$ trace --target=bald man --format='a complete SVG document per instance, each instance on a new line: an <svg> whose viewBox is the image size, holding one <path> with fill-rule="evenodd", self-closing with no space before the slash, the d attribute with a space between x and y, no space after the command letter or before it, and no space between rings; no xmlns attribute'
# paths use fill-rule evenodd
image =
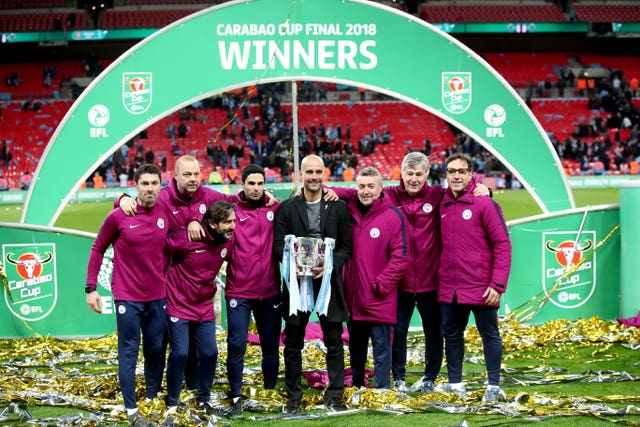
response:
<svg viewBox="0 0 640 427"><path fill-rule="evenodd" d="M342 399L344 388L344 353L342 340L343 324L347 319L347 311L342 282L342 267L352 254L352 233L349 213L346 204L341 201L325 201L322 196L325 170L322 158L310 154L301 161L301 176L303 184L303 190L300 195L290 198L281 204L276 216L273 253L276 260L282 260L285 252L285 236L308 237L319 239L331 238L335 240L331 273L327 264L313 268L312 284L313 300L318 302L322 290L329 286L329 302L326 314L318 314L323 334L323 340L327 350L326 358L329 381L325 395L327 399L326 405L329 410L344 410ZM309 311L305 311L290 307L290 294L286 285L283 289L283 300L285 323L285 346L284 353L286 390L288 395L288 400L285 411L292 414L300 411L303 391L301 386L302 356L305 331L311 313L317 306Z"/></svg>

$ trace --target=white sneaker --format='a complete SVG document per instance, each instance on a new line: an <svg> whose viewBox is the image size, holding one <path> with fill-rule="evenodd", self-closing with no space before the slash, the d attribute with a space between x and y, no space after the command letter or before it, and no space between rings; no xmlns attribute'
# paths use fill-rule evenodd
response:
<svg viewBox="0 0 640 427"><path fill-rule="evenodd" d="M487 404L498 403L501 399L506 401L506 394L501 390L499 386L489 385L486 390L482 400L482 402Z"/></svg>
<svg viewBox="0 0 640 427"><path fill-rule="evenodd" d="M466 389L463 382L460 383L450 383L445 386L445 391L453 393L463 400L467 398L467 394Z"/></svg>
<svg viewBox="0 0 640 427"><path fill-rule="evenodd" d="M408 392L408 389L404 380L395 380L394 383L394 390L399 392L406 393Z"/></svg>

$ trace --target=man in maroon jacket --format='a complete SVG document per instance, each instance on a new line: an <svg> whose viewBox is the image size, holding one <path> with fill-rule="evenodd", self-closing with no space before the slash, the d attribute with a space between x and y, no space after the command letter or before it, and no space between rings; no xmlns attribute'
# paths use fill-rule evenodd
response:
<svg viewBox="0 0 640 427"><path fill-rule="evenodd" d="M464 334L471 312L473 312L478 331L482 339L488 379L488 387L482 400L486 403L496 403L504 393L499 389L502 342L498 325L498 310L501 296L506 290L511 264L511 245L509 235L500 206L489 197L474 197L468 189L472 174L473 162L467 154L457 153L448 158L446 162L447 181L449 186L440 207L440 219L442 239L442 252L439 271L438 299L441 304L441 313L449 382L448 389L463 397L467 395L462 379L462 369L464 354Z"/></svg>
<svg viewBox="0 0 640 427"><path fill-rule="evenodd" d="M262 356L261 364L264 389L275 389L279 368L279 346L281 326L280 305L281 305L279 265L272 256L274 233L274 218L280 203L276 202L268 207L268 198L265 193L265 172L263 168L252 163L243 168L241 175L243 191L238 194L239 200L236 205L236 213L238 220L238 226L235 231L230 260L228 261L225 294L227 318L227 373L232 404L230 415L240 415L242 411L242 376L247 343L247 335L252 312L259 337Z"/></svg>
<svg viewBox="0 0 640 427"><path fill-rule="evenodd" d="M167 391L166 404L168 408L168 415L175 413L178 405L185 367L192 344L195 348L197 356L197 405L206 410L210 401L210 394L216 368L218 353L215 337L216 329L213 299L217 290L215 278L223 263L229 258L236 219L235 206L229 202L219 201L212 204L204 214L202 225L206 235L204 239L191 243L185 228L168 235L167 246L172 258L167 275L168 282L167 293L167 321L170 340L170 350L167 368Z"/></svg>
<svg viewBox="0 0 640 427"><path fill-rule="evenodd" d="M112 244L114 251L114 262L111 288L115 302L118 343L118 375L130 426L154 426L155 424L145 419L138 410L136 399L135 372L139 350L141 332L143 337L144 369L147 399L156 398L161 385L164 363L163 339L166 320L166 280L165 273L166 259L163 252L167 235L169 214L157 201L160 190L161 174L157 166L146 164L137 169L134 179L137 192L136 216L128 216L118 209L111 211L99 231L90 253L85 291L87 303L90 309L98 313L102 311L102 301L96 287L98 275L107 248Z"/></svg>
<svg viewBox="0 0 640 427"><path fill-rule="evenodd" d="M382 195L382 176L374 167L367 167L360 172L357 179L357 198L350 200L348 206L352 219L353 243L353 253L343 270L344 291L349 313L348 325L350 334L349 345L353 385L359 387L365 386L365 368L369 338L371 338L373 350L375 388L390 388L391 356L391 342L393 327L396 322L396 313L398 294L398 284L404 273L409 260L408 255L408 236L405 216Z"/></svg>

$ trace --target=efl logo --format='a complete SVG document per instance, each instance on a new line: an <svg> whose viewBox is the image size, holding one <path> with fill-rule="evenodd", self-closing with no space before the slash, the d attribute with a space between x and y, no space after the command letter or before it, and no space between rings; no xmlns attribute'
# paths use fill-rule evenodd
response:
<svg viewBox="0 0 640 427"><path fill-rule="evenodd" d="M133 114L141 114L145 112L149 109L152 102L152 72L140 72L138 73L123 73L122 78L123 87L122 94L123 105L127 111Z"/></svg>
<svg viewBox="0 0 640 427"><path fill-rule="evenodd" d="M109 109L105 106L100 104L96 104L89 109L87 117L88 117L88 120L92 127L90 127L90 138L108 138L106 126L110 120L110 113Z"/></svg>
<svg viewBox="0 0 640 427"><path fill-rule="evenodd" d="M442 103L446 110L454 114L459 114L468 110L471 104L471 72L443 72L442 75L441 87Z"/></svg>
<svg viewBox="0 0 640 427"><path fill-rule="evenodd" d="M583 231L576 245L575 239L578 232L553 232L543 233L543 284L545 292L548 296L551 289L557 286L556 290L549 299L554 305L564 308L576 308L586 303L594 293L596 285L596 254L581 263L587 254L594 249L596 238L595 231ZM579 266L568 275L566 273L577 265Z"/></svg>
<svg viewBox="0 0 640 427"><path fill-rule="evenodd" d="M505 109L501 105L497 104L492 104L487 107L484 112L484 119L487 124L492 127L486 128L486 137L504 137L503 130L501 126L505 123L507 116Z"/></svg>
<svg viewBox="0 0 640 427"><path fill-rule="evenodd" d="M49 315L55 306L57 299L57 281L55 255L55 244L50 244L18 244L12 245L8 244L2 246L2 258L5 262L9 288L5 290L5 301L10 311L17 317L26 321L38 321Z"/></svg>

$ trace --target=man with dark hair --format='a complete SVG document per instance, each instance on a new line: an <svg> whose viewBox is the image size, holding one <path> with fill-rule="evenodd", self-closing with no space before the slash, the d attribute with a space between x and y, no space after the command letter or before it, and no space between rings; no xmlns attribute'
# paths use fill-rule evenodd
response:
<svg viewBox="0 0 640 427"><path fill-rule="evenodd" d="M344 390L344 352L342 340L343 324L347 319L347 311L342 282L342 267L352 253L352 234L348 209L343 201L324 201L322 184L325 176L324 164L321 158L315 155L308 155L301 161L301 173L303 184L302 194L284 201L277 212L275 229L273 253L276 260L282 260L287 249L285 240L286 236L321 239L329 244L334 243L333 258L327 256L325 265L313 267L311 282L305 289L309 291L303 298L294 299L300 293L294 280L297 274L295 265L287 262L291 276L284 274L287 281L287 288L283 289L283 314L285 318L285 347L284 351L285 373L285 381L288 400L285 409L288 414L297 413L300 409L303 392L301 385L302 355L306 326L312 311L317 312L322 330L324 343L327 349L326 358L329 380L325 395L327 399L327 407L332 410L343 409L342 397ZM325 246L325 253L332 248ZM306 303L303 307L301 299Z"/></svg>
<svg viewBox="0 0 640 427"><path fill-rule="evenodd" d="M142 331L146 396L150 400L156 397L161 385L164 363L163 339L166 320L166 279L165 275L166 259L164 251L168 228L168 212L156 203L161 186L161 174L157 166L146 164L138 168L134 176L136 192L136 216L128 216L118 209L109 213L99 231L90 253L85 291L87 304L94 312L101 313L103 305L95 286L105 252L111 244L114 249L112 283L111 288L115 304L118 341L118 374L129 422L133 426L151 426L155 424L147 420L139 413L136 401L135 372Z"/></svg>
<svg viewBox="0 0 640 427"><path fill-rule="evenodd" d="M167 320L170 343L170 350L167 368L167 393L166 404L168 408L166 425L170 424L171 418L177 409L186 364L191 345L194 345L197 356L197 404L201 406L208 405L216 368L218 352L215 336L216 329L213 302L217 289L215 278L224 261L229 258L236 218L234 204L218 200L209 207L203 217L202 226L206 234L203 240L196 242L190 242L186 229L177 230L168 237L167 244L171 259L167 276L168 280L167 301Z"/></svg>
<svg viewBox="0 0 640 427"><path fill-rule="evenodd" d="M398 283L403 276L408 262L408 239L405 216L382 195L382 176L374 167L366 167L359 173L357 180L357 198L349 200L348 207L352 217L353 242L353 255L345 265L343 273L345 296L349 312L349 344L353 383L357 387L365 387L365 368L370 337L372 342L375 380L374 387L378 389L390 388L390 377L392 356L391 345L393 326L396 322L396 313L398 293Z"/></svg>
<svg viewBox="0 0 640 427"><path fill-rule="evenodd" d="M267 206L268 199L265 195L265 173L263 168L251 163L243 169L241 175L242 187L236 209L236 214L239 220L227 267L225 294L228 326L227 335L228 352L226 364L232 402L231 415L240 415L242 411L242 376L250 318L253 313L259 336L262 353L262 364L263 384L265 389L275 389L279 366L279 344L281 327L280 306L281 302L280 287L280 277L278 264L272 256L274 233L274 218L280 202Z"/></svg>
<svg viewBox="0 0 640 427"><path fill-rule="evenodd" d="M484 403L497 403L504 394L499 388L502 351L502 342L498 325L498 312L501 296L506 290L511 264L511 245L509 235L500 206L489 197L473 197L469 190L474 163L468 155L456 152L446 160L446 168L448 187L440 206L442 243L442 252L439 273L438 299L442 306L442 328L446 344L445 348L449 383L447 389L465 398L466 392L462 378L462 370L464 355L464 332L468 323L470 313L473 312L478 331L482 339L488 380L488 386L483 398Z"/></svg>

